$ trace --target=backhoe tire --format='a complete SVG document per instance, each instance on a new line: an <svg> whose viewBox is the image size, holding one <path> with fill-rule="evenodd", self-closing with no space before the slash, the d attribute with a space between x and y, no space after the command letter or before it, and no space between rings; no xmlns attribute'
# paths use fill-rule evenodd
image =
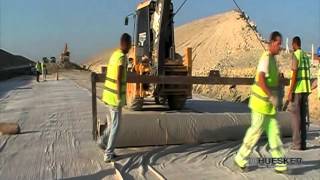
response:
<svg viewBox="0 0 320 180"><path fill-rule="evenodd" d="M179 95L181 96L175 95L171 95L169 96L168 97L168 104L170 109L173 110L180 110L184 108L186 101L187 97L185 96Z"/></svg>
<svg viewBox="0 0 320 180"><path fill-rule="evenodd" d="M127 108L130 110L135 111L141 111L143 108L144 99L142 98L136 98L129 103L131 104L127 104Z"/></svg>

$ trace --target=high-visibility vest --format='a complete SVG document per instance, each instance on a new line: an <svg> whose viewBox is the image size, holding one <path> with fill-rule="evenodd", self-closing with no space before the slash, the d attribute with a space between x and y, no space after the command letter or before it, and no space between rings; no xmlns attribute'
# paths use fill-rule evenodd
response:
<svg viewBox="0 0 320 180"><path fill-rule="evenodd" d="M40 72L41 72L41 64L40 63L36 63L36 67L35 65L37 71Z"/></svg>
<svg viewBox="0 0 320 180"><path fill-rule="evenodd" d="M306 53L304 52L300 49L299 49L294 52L294 55L298 62L298 66L297 77L296 85L294 91L294 93L311 93L311 86L310 75L311 77L310 70L310 61ZM291 82L290 83L291 85Z"/></svg>
<svg viewBox="0 0 320 180"><path fill-rule="evenodd" d="M126 90L127 70L127 66L126 57L123 53L122 50L116 50L112 55L107 66L107 70L106 79L104 85L103 93L102 97L102 101L109 105L113 106L114 107L121 107L125 105L126 99ZM119 102L117 95L118 91L117 87L118 77L118 69L120 65L123 65L123 71L120 89L121 94L120 97L121 101Z"/></svg>
<svg viewBox="0 0 320 180"><path fill-rule="evenodd" d="M275 115L276 113L276 108L270 101L268 95L264 92L260 86L258 86L259 71L257 71L255 79L255 83L252 85L251 89L251 93L249 103L249 108L253 111L263 114L268 115ZM268 74L266 74L266 83L267 87L271 90L273 95L276 96L278 95L278 86L279 80L278 69L275 58L268 52L264 52L261 58L260 57L260 61L267 58L269 59L269 65Z"/></svg>

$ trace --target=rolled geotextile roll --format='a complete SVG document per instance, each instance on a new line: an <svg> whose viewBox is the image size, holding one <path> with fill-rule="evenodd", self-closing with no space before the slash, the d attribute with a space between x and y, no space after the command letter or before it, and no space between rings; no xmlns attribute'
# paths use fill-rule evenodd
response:
<svg viewBox="0 0 320 180"><path fill-rule="evenodd" d="M129 113L124 115L120 123L120 129L116 141L116 147L132 147L143 146L162 145L185 144L196 144L222 141L229 140L242 140L247 129L250 125L251 119L250 113L158 113L154 114L150 113ZM280 112L277 116L281 131L282 136L291 136L291 129L290 114L285 112Z"/></svg>
<svg viewBox="0 0 320 180"><path fill-rule="evenodd" d="M20 128L18 124L16 123L0 123L0 134L7 135L19 134L20 132Z"/></svg>

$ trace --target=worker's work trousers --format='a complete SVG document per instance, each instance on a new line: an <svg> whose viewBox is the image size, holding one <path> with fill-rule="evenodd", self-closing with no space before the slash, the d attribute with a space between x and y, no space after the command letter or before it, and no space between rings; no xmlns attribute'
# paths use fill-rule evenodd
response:
<svg viewBox="0 0 320 180"><path fill-rule="evenodd" d="M246 166L248 162L248 158L257 142L264 131L266 132L268 139L270 150L270 151L272 158L283 158L285 154L284 151L282 142L280 136L280 132L278 122L276 119L276 115L266 115L252 111L251 116L252 117L251 121L251 125L247 131L244 138L243 142L235 158L235 160L238 164L239 166L244 167ZM286 164L276 164L276 165L275 169L280 168L286 168Z"/></svg>
<svg viewBox="0 0 320 180"><path fill-rule="evenodd" d="M39 82L39 80L40 72L38 71L36 71L36 81Z"/></svg>
<svg viewBox="0 0 320 180"><path fill-rule="evenodd" d="M107 127L105 131L104 132L103 142L106 144L107 148L106 147L105 152L108 156L114 154L115 144L116 139L120 128L120 122L122 114L122 107L116 107L108 106L109 110L109 114L107 114ZM107 142L105 141L106 139L107 141Z"/></svg>
<svg viewBox="0 0 320 180"><path fill-rule="evenodd" d="M43 81L46 81L46 70L43 69L42 71Z"/></svg>
<svg viewBox="0 0 320 180"><path fill-rule="evenodd" d="M293 94L293 100L290 104L288 111L290 111L292 115L292 124L291 122L292 128L292 133L293 149L297 149L301 150L306 148L306 144L307 132L306 130L307 120L308 113L307 115L308 109L308 94L306 93L296 93L298 94Z"/></svg>

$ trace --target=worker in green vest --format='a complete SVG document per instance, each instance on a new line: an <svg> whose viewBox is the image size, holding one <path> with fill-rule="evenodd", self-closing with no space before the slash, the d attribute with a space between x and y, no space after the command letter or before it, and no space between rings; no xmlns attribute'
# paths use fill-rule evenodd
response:
<svg viewBox="0 0 320 180"><path fill-rule="evenodd" d="M239 167L243 170L247 170L249 160L248 159L253 149L263 132L265 131L267 135L272 158L284 158L285 155L281 139L279 125L276 116L278 104L278 97L279 92L278 88L279 84L279 74L275 56L280 52L282 40L282 36L279 32L275 31L270 36L268 51L264 52L260 58L254 83L252 87L249 103L249 107L251 110L251 125L246 133L242 144L234 159L235 165ZM276 172L281 173L287 172L287 164L274 164Z"/></svg>
<svg viewBox="0 0 320 180"><path fill-rule="evenodd" d="M129 51L131 47L131 36L125 33L121 37L120 44L120 48L114 52L109 60L107 67L106 79L104 84L104 88L102 97L102 101L108 106L110 113L108 117L108 126L102 136L98 140L99 146L105 149L104 160L105 162L109 162L113 161L117 157L114 152L116 138L119 130L122 113L122 108L126 102L126 92L127 70L127 59L126 55Z"/></svg>
<svg viewBox="0 0 320 180"><path fill-rule="evenodd" d="M39 78L42 70L41 69L41 64L38 60L35 67L36 69L36 78L37 82L39 82Z"/></svg>
<svg viewBox="0 0 320 180"><path fill-rule="evenodd" d="M306 150L307 127L306 129L307 123L307 119L309 115L308 112L308 97L311 92L310 69L310 60L305 52L301 48L301 38L297 36L292 39L292 46L294 51L292 57L292 65L291 69L292 71L291 76L290 87L288 92L288 96L287 100L291 103L288 110L292 113L292 136L293 144L291 148L293 150Z"/></svg>

